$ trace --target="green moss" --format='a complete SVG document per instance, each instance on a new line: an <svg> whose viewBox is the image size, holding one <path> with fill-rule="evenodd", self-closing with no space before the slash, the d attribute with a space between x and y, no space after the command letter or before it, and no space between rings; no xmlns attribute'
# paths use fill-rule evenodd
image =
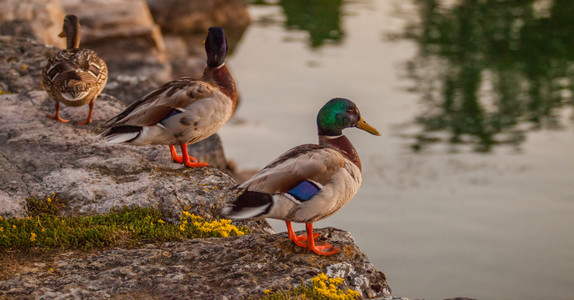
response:
<svg viewBox="0 0 574 300"><path fill-rule="evenodd" d="M179 224L165 222L160 211L150 208L125 208L119 211L103 215L89 216L61 217L57 215L60 209L65 205L65 201L54 195L42 198L30 198L27 203L31 216L24 219L6 219L0 218L0 252L7 250L52 249L87 249L117 246L126 246L131 247L151 243L186 240L187 239L241 235L248 231L248 228L231 226L229 220L205 220L199 216L195 216L185 212Z"/></svg>

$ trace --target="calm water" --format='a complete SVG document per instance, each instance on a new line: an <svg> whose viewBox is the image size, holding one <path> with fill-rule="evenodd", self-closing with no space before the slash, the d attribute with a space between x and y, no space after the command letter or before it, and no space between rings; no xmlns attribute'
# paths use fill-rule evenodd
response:
<svg viewBox="0 0 574 300"><path fill-rule="evenodd" d="M299 1L289 0L273 5L251 5L254 20L229 61L229 65L236 78L243 100L233 122L220 130L228 158L236 161L240 169L258 169L292 146L316 141L315 117L319 108L331 97L345 97L355 101L367 121L382 132L381 138L353 128L345 132L355 145L363 161L364 180L360 191L350 203L335 215L319 223L318 227L333 226L349 231L379 270L385 272L394 295L412 298L439 299L460 296L488 299L574 299L574 115L572 94L574 74L574 3L570 1L450 1L446 4L429 1ZM285 231L283 223L273 222L276 231Z"/></svg>

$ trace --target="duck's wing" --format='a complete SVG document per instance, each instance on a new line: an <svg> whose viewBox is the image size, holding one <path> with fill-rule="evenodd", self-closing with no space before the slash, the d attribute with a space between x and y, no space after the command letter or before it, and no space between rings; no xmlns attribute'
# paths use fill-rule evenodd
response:
<svg viewBox="0 0 574 300"><path fill-rule="evenodd" d="M112 118L105 123L106 126L126 125L139 126L151 126L160 122L172 114L177 111L182 112L190 105L199 100L204 99L211 98L222 94L215 86L203 81L186 78L181 79L169 82L157 89L137 100L126 108L123 112Z"/></svg>
<svg viewBox="0 0 574 300"><path fill-rule="evenodd" d="M312 186L319 189L330 181L333 175L345 165L345 158L336 150L326 147L310 144L295 147L283 154L264 168L250 179L238 186L238 188L256 192L270 194L287 193L298 187L306 189L301 183L307 182ZM307 191L299 191L298 192L304 193Z"/></svg>

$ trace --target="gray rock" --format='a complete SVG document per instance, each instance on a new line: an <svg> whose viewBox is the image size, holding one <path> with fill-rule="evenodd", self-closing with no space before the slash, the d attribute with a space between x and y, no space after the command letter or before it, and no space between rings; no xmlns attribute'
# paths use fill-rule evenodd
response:
<svg viewBox="0 0 574 300"><path fill-rule="evenodd" d="M28 20L17 19L13 20L5 21L0 21L0 36L16 36L20 37L33 39L37 39L37 36L32 27L30 22Z"/></svg>
<svg viewBox="0 0 574 300"><path fill-rule="evenodd" d="M104 1L90 0L63 0L64 8L67 14L76 14L80 20L82 34L80 47L95 50L102 59L107 63L109 70L109 80L104 92L111 94L127 104L152 90L161 84L172 79L171 65L167 57L166 50L160 28L154 21L145 0L108 0Z"/></svg>
<svg viewBox="0 0 574 300"><path fill-rule="evenodd" d="M102 125L107 119L122 110L124 105L112 97L105 94L96 99L92 125L79 126L72 123L59 123L44 116L53 109L53 103L44 91L32 91L27 94L0 95L0 148L0 217L26 217L25 199L32 196L42 196L56 193L69 201L64 214L71 215L101 214L127 206L155 207L162 211L167 220L176 221L184 209L209 218L220 217L219 212L224 204L233 200L235 192L230 189L235 183L229 176L214 168L188 169L171 161L167 146L106 145L96 136L103 130ZM213 137L209 146L191 148L190 154L195 155L209 163L210 155L201 151L218 151L217 137ZM81 121L87 112L87 107L64 107L60 110L63 117ZM267 231L271 228L264 222L257 222L255 228L263 226L261 230ZM225 161L224 156L218 159L220 164Z"/></svg>
<svg viewBox="0 0 574 300"><path fill-rule="evenodd" d="M58 38L58 34L61 32L64 15L65 15L61 5L60 0L2 0L2 14L0 14L0 23L7 21L25 21L28 23L32 33L44 43L59 47L65 47L65 40ZM10 27L9 22L0 26L1 28ZM12 33L21 33L20 29L14 28L18 31ZM9 32L3 32L3 34L12 34Z"/></svg>
<svg viewBox="0 0 574 300"><path fill-rule="evenodd" d="M248 26L251 21L246 0L223 0L201 1L175 0L146 0L149 6L153 16L156 21L162 28L164 32L180 33L199 32L206 32L210 26L220 26L230 31L234 28L238 28L241 32Z"/></svg>
<svg viewBox="0 0 574 300"><path fill-rule="evenodd" d="M26 92L33 89L39 89L41 81L41 72L49 57L53 56L60 49L53 47L48 47L33 39L23 37L5 36L0 36L0 90L4 93L17 93Z"/></svg>
<svg viewBox="0 0 574 300"><path fill-rule="evenodd" d="M178 221L183 209L208 218L218 218L221 208L235 198L234 180L218 169L228 169L218 135L189 147L190 154L219 168L188 169L171 161L167 146L104 145L97 135L104 130L103 123L124 108L126 104L149 92L166 80L162 72L169 73L160 55L152 51L162 48L153 36L155 28L145 32L149 39L137 45L116 44L117 48L101 48L102 54L114 54L112 50L134 51L134 60L117 61L112 57L107 66L119 70L111 75L104 93L96 100L92 123L86 126L76 126L73 121L85 119L87 107L61 107L62 117L72 119L71 123L60 123L44 117L55 105L39 87L41 70L47 59L60 49L45 46L31 38L38 35L30 26L16 27L23 21L14 19L3 23L12 26L1 28L0 33L25 37L0 36L0 156L0 217L26 217L25 201L27 197L57 193L68 201L63 215L101 214L127 206L153 207L161 210L167 221ZM293 287L322 272L345 278L345 286L359 290L363 297L390 297L390 291L383 273L377 271L357 247L349 233L330 228L317 230L330 242L343 250L339 255L320 257L292 244L286 234L270 235L273 231L264 220L239 222L257 233L243 237L199 239L182 242L148 246L142 249L115 249L93 252L46 253L38 257L23 256L0 253L0 298L57 298L62 299L91 298L153 298L238 299L251 295L260 296L263 290ZM96 17L99 4L118 3L117 11L125 11L125 3L139 3L143 1L116 0L109 2L90 0L88 12L77 11L83 27L106 29L93 24L112 24L107 39L87 36L84 46L116 39L121 22L110 22L104 17ZM173 43L181 43L180 58L196 52L187 48L192 42L174 39ZM65 0L68 8L79 1ZM205 27L194 39L205 35ZM144 53L153 53L150 61ZM211 1L219 6L225 1ZM197 58L190 65L199 65ZM122 15L111 13L118 19Z"/></svg>
<svg viewBox="0 0 574 300"><path fill-rule="evenodd" d="M205 38L208 28L212 26L219 26L223 28L228 42L228 55L231 55L251 21L246 0L223 0L201 1L175 0L147 0L152 14L156 22L161 26L166 42L169 59L171 61L174 77L188 76L199 78L205 65L205 51L202 42Z"/></svg>
<svg viewBox="0 0 574 300"><path fill-rule="evenodd" d="M48 262L28 262L0 282L0 291L10 298L22 297L71 299L82 298L97 299L106 298L175 299L243 299L249 296L262 296L265 289L288 289L307 282L313 277L323 272L330 276L337 276L345 279L342 289L351 288L360 292L363 298L390 297L391 293L384 274L376 270L366 257L356 246L350 233L331 228L317 230L343 252L322 258L296 246L289 241L286 233L272 235L258 234L227 238L210 238L158 245L148 245L142 249L114 249L90 254L73 252L57 255Z"/></svg>

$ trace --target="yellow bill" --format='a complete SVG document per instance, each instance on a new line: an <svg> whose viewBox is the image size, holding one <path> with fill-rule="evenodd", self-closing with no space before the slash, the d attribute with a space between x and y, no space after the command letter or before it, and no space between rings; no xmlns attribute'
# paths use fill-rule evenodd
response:
<svg viewBox="0 0 574 300"><path fill-rule="evenodd" d="M366 131L374 135L380 136L380 133L375 128L370 125L361 117L356 126L358 128Z"/></svg>

